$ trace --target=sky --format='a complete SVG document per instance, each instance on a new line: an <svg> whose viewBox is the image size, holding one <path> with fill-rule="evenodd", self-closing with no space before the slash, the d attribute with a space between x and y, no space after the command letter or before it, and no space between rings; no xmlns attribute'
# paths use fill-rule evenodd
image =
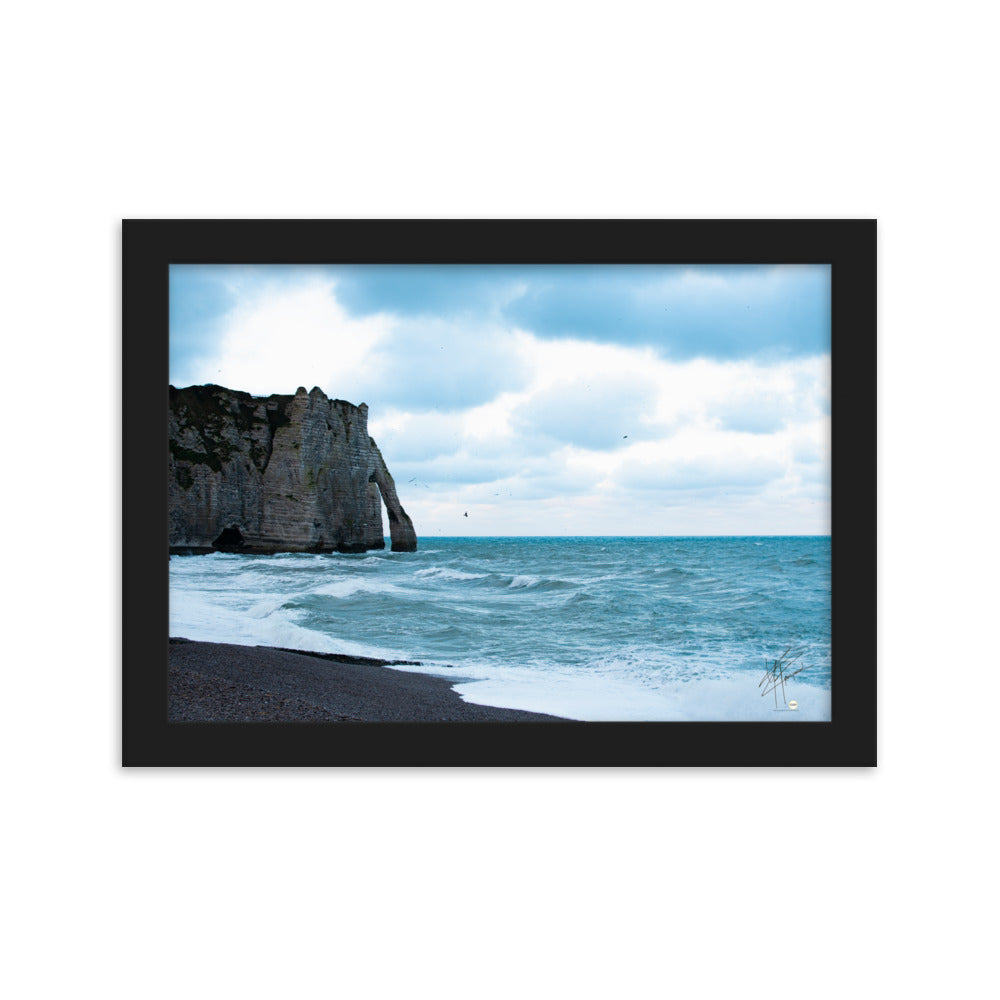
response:
<svg viewBox="0 0 1000 1000"><path fill-rule="evenodd" d="M830 268L824 265L426 265L272 266L172 265L170 269L170 382L175 386L212 383L262 396L318 386L329 396L369 405L369 425L419 537L470 535L824 535L830 532Z"/></svg>

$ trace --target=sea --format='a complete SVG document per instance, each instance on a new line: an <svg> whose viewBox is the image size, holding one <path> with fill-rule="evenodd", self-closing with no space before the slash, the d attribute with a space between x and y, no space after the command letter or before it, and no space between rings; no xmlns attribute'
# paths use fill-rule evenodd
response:
<svg viewBox="0 0 1000 1000"><path fill-rule="evenodd" d="M518 537L422 539L417 552L371 551L363 554L175 555L170 559L170 633L173 637L420 662L400 668L448 678L464 700L484 705L530 710L582 721L829 721L831 717L831 546L830 537Z"/></svg>

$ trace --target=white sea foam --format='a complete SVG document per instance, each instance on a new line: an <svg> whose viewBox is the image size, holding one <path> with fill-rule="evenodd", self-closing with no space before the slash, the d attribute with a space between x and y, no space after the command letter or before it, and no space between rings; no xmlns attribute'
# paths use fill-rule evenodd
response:
<svg viewBox="0 0 1000 1000"><path fill-rule="evenodd" d="M558 715L582 721L825 721L830 719L830 695L827 689L789 685L786 693L790 700L798 699L798 710L776 709L773 702L761 697L754 684L734 678L672 683L655 689L605 678L589 680L578 677L563 681L547 677L541 685L535 678L526 678L521 685L505 679L456 685L456 690L465 700L496 707L512 707Z"/></svg>
<svg viewBox="0 0 1000 1000"><path fill-rule="evenodd" d="M536 585L540 582L540 578L536 576L526 575L516 575L509 584L510 589L528 588Z"/></svg>
<svg viewBox="0 0 1000 1000"><path fill-rule="evenodd" d="M534 664L523 667L468 663L451 666L426 662L418 666L403 666L398 669L460 679L454 690L467 702L498 708L510 708L549 714L580 721L828 721L830 717L830 690L792 682L785 688L788 701L797 700L797 710L788 709L779 695L777 710L772 697L761 697L755 678L749 675L649 684L638 678Z"/></svg>
<svg viewBox="0 0 1000 1000"><path fill-rule="evenodd" d="M387 659L405 659L407 654L397 649L366 644L344 639L299 625L295 611L278 607L262 617L257 617L240 610L217 604L208 605L199 600L197 595L171 594L169 611L170 635L197 641L229 643L240 645L259 645Z"/></svg>

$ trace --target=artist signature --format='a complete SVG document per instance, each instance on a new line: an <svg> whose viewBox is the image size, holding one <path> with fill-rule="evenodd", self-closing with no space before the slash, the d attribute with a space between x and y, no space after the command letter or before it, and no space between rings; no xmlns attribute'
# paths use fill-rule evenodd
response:
<svg viewBox="0 0 1000 1000"><path fill-rule="evenodd" d="M789 705L785 696L785 686L790 679L806 669L806 665L794 666L806 650L789 646L781 656L770 662L765 659L765 673L758 686L763 689L761 693L762 697L774 692L776 709L778 705L777 695L780 688L783 703L792 707L798 707L794 701Z"/></svg>

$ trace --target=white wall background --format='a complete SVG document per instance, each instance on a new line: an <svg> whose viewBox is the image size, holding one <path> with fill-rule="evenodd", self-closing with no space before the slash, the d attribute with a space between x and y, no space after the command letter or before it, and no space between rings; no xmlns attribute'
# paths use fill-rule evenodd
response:
<svg viewBox="0 0 1000 1000"><path fill-rule="evenodd" d="M989 930L997 884L993 720L997 703L994 395L997 364L996 65L986 3L805 5L794 2L411 4L98 3L21 5L6 13L0 60L4 97L2 215L5 449L4 789L4 975L16 997L191 997L851 996L982 995L996 934ZM875 771L296 771L119 769L120 417L119 219L126 217L877 217L880 221L880 767ZM35 740L39 727L62 731L59 745Z"/></svg>

